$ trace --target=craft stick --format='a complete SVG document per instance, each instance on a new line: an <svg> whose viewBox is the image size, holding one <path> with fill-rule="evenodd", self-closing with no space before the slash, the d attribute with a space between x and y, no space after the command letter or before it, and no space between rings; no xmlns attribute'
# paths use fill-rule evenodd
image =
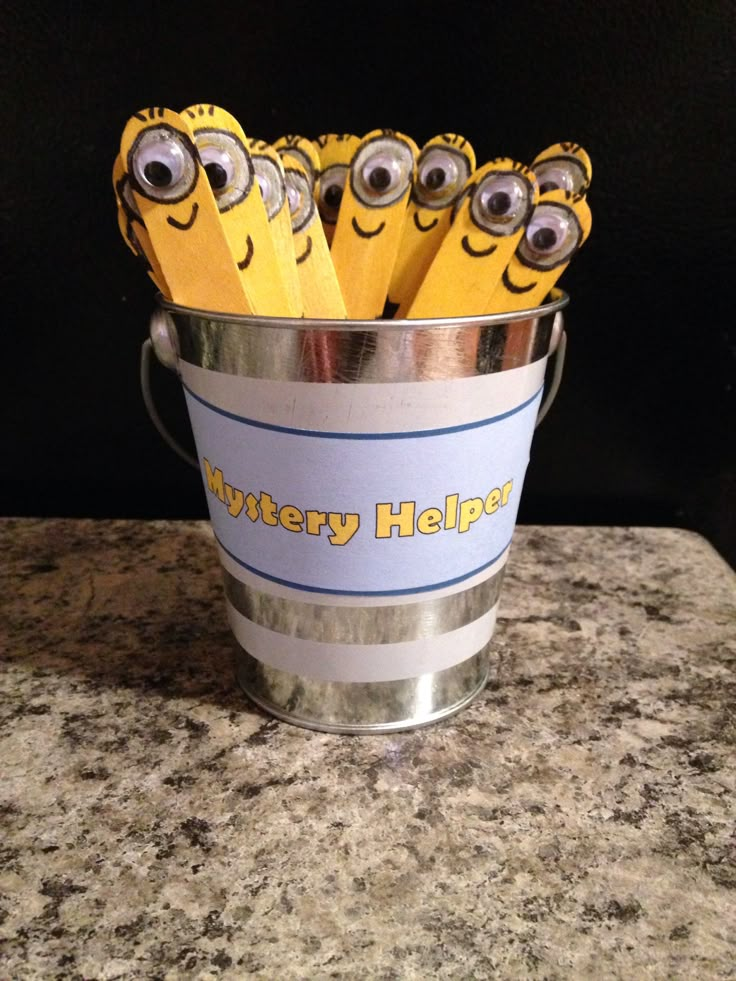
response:
<svg viewBox="0 0 736 981"><path fill-rule="evenodd" d="M351 160L361 142L359 137L349 134L325 134L318 137L314 142L319 154L320 180L317 201L323 227L327 241L331 245Z"/></svg>
<svg viewBox="0 0 736 981"><path fill-rule="evenodd" d="M583 195L563 190L553 190L541 195L528 224L524 235L483 312L490 313L512 312L531 308L541 304L575 254L591 233L592 215Z"/></svg>
<svg viewBox="0 0 736 981"><path fill-rule="evenodd" d="M281 274L289 296L289 307L295 311L295 316L301 317L305 314L297 265L283 165L279 155L272 146L265 141L255 138L247 138L246 145L252 161L269 222L269 228Z"/></svg>
<svg viewBox="0 0 736 981"><path fill-rule="evenodd" d="M117 203L118 225L125 242L131 250L145 265L147 273L162 294L171 300L170 291L150 241L150 238L136 206L121 156L117 155L113 168L113 184Z"/></svg>
<svg viewBox="0 0 736 981"><path fill-rule="evenodd" d="M305 317L314 318L343 319L347 316L345 306L313 196L308 174L294 158L285 168L285 178L290 210L297 269L299 274Z"/></svg>
<svg viewBox="0 0 736 981"><path fill-rule="evenodd" d="M312 141L305 137L293 134L289 134L279 138L274 142L273 147L281 157L285 167L294 161L304 169L308 177L311 188L315 193L320 173L320 156Z"/></svg>
<svg viewBox="0 0 736 981"><path fill-rule="evenodd" d="M256 314L265 316L298 317L301 313L300 307L295 307L284 280L269 226L268 217L242 127L234 116L222 108L211 105L195 105L183 110L182 115L189 120L202 163L214 195L231 252L242 277L245 290Z"/></svg>
<svg viewBox="0 0 736 981"><path fill-rule="evenodd" d="M476 162L474 150L465 138L456 134L442 134L431 139L423 146L417 162L416 176L402 230L399 248L388 290L389 302L398 309L398 318L406 314L450 225L452 207L474 171Z"/></svg>
<svg viewBox="0 0 736 981"><path fill-rule="evenodd" d="M426 318L470 316L485 312L489 300L524 231L538 197L534 175L527 167L508 158L498 158L477 170L461 199L454 218L408 311L408 318Z"/></svg>
<svg viewBox="0 0 736 981"><path fill-rule="evenodd" d="M332 243L331 254L349 317L353 319L372 319L380 316L383 312L415 171L415 163L418 151L413 139L392 130L375 130L365 136L352 160Z"/></svg>
<svg viewBox="0 0 736 981"><path fill-rule="evenodd" d="M134 200L150 237L151 243L175 302L200 309L241 314L254 312L235 261L232 256L213 193L198 154L191 130L182 116L171 110L158 107L138 112L129 119L122 134L120 152L129 178Z"/></svg>
<svg viewBox="0 0 736 981"><path fill-rule="evenodd" d="M552 145L537 155L532 165L539 187L540 194L556 189L568 190L576 194L586 194L592 178L592 166L590 158L586 151L578 144L566 142Z"/></svg>

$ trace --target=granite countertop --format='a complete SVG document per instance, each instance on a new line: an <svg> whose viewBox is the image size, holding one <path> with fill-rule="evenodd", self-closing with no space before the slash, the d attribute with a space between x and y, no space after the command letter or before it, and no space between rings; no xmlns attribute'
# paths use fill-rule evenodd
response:
<svg viewBox="0 0 736 981"><path fill-rule="evenodd" d="M5 617L1 713L0 978L547 978L730 978L736 976L734 793L736 726L736 591L733 572L702 538L680 530L520 527L515 535L493 647L492 679L478 700L456 717L414 733L357 737L321 734L273 720L251 706L233 682L233 653L215 551L208 523L9 519L1 522Z"/></svg>

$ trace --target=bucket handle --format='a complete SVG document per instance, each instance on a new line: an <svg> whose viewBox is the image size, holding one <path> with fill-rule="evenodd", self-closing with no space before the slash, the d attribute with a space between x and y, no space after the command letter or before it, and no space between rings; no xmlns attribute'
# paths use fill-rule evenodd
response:
<svg viewBox="0 0 736 981"><path fill-rule="evenodd" d="M178 350L175 329L167 313L157 308L150 318L150 337L144 341L141 349L140 380L143 401L151 421L165 443L183 460L199 471L199 464L196 458L184 449L167 429L157 410L151 388L151 364L153 352L164 366L178 373ZM567 342L562 311L557 311L553 324L548 357L554 357L553 370L549 388L537 416L535 428L540 425L554 402L561 383L565 359Z"/></svg>

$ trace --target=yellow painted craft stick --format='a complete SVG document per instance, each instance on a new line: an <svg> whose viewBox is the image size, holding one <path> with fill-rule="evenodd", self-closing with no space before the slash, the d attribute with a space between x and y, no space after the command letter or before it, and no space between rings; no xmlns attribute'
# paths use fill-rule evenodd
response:
<svg viewBox="0 0 736 981"><path fill-rule="evenodd" d="M464 192L451 225L444 238L407 314L408 318L430 318L478 315L485 312L489 300L524 231L538 197L534 174L525 166L508 158L499 158L478 169Z"/></svg>
<svg viewBox="0 0 736 981"><path fill-rule="evenodd" d="M319 154L320 177L317 201L326 239L331 245L347 178L350 163L361 141L359 137L351 134L325 134L318 137L314 142Z"/></svg>
<svg viewBox="0 0 736 981"><path fill-rule="evenodd" d="M332 243L331 254L349 317L353 319L373 319L381 316L384 308L415 172L415 163L418 151L413 139L392 130L375 130L365 136L352 160Z"/></svg>
<svg viewBox="0 0 736 981"><path fill-rule="evenodd" d="M490 313L512 312L535 307L542 303L577 251L590 234L592 219L590 209L583 195L561 190L554 190L541 195L529 222L524 235L483 312Z"/></svg>
<svg viewBox="0 0 736 981"><path fill-rule="evenodd" d="M317 210L308 175L296 160L290 160L285 168L286 185L291 217L297 268L300 282L305 317L312 318L344 319L347 315L345 306Z"/></svg>
<svg viewBox="0 0 736 981"><path fill-rule="evenodd" d="M274 142L273 146L282 159L285 167L294 161L302 167L306 173L313 192L316 190L320 172L320 159L319 154L312 141L305 137L293 134L289 134L279 138Z"/></svg>
<svg viewBox="0 0 736 981"><path fill-rule="evenodd" d="M539 187L540 194L556 189L568 190L576 194L586 194L592 178L592 166L590 158L586 151L578 144L566 142L554 144L537 155L532 165Z"/></svg>
<svg viewBox="0 0 736 981"><path fill-rule="evenodd" d="M116 196L119 228L126 243L133 253L145 264L148 275L163 295L171 299L169 288L152 247L147 231L135 204L129 182L128 176L125 172L122 158L118 154L113 167L113 184Z"/></svg>
<svg viewBox="0 0 736 981"><path fill-rule="evenodd" d="M234 259L243 279L245 290L256 314L266 316L299 317L302 309L294 306L285 282L269 226L268 217L242 127L235 117L220 107L209 105L194 105L182 111L193 132L200 158L216 200L222 224Z"/></svg>
<svg viewBox="0 0 736 981"><path fill-rule="evenodd" d="M304 307L296 261L296 256L283 165L280 157L273 147L265 141L254 138L247 138L246 144L251 157L269 222L269 228L282 278L289 296L289 308L297 312L293 315L301 318L304 314Z"/></svg>
<svg viewBox="0 0 736 981"><path fill-rule="evenodd" d="M399 248L388 291L390 304L398 308L399 319L406 314L450 225L452 207L474 171L476 162L474 150L465 138L456 134L442 134L431 139L422 148L417 163L416 176L402 230Z"/></svg>
<svg viewBox="0 0 736 981"><path fill-rule="evenodd" d="M230 251L215 199L199 157L191 131L184 118L172 110L158 107L138 112L129 119L122 134L120 150L135 201L174 301L182 305L208 310L238 314L253 313L240 273Z"/></svg>

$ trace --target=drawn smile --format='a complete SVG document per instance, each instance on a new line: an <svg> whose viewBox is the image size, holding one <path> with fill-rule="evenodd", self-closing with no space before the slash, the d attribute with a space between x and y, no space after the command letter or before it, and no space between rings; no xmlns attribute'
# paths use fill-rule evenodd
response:
<svg viewBox="0 0 736 981"><path fill-rule="evenodd" d="M246 253L244 258L237 263L238 269L244 270L249 266L254 254L254 243L249 233L247 236Z"/></svg>
<svg viewBox="0 0 736 981"><path fill-rule="evenodd" d="M469 238L466 234L462 239L461 244L464 251L472 257L487 257L496 251L497 246L494 244L490 245L488 248L479 250L474 249L470 244Z"/></svg>
<svg viewBox="0 0 736 981"><path fill-rule="evenodd" d="M528 292L534 288L538 283L534 282L525 286L517 286L512 283L508 275L508 271L505 269L502 275L502 281L504 286L510 293L517 294L523 294Z"/></svg>
<svg viewBox="0 0 736 981"><path fill-rule="evenodd" d="M296 257L296 263L299 264L303 262L308 258L311 253L312 249L312 241L311 236L307 235L306 238L306 245L305 249L302 254Z"/></svg>
<svg viewBox="0 0 736 981"><path fill-rule="evenodd" d="M413 219L415 226L420 232L427 232L433 228L438 224L439 219L436 217L430 221L427 225L422 225L418 212L414 212Z"/></svg>
<svg viewBox="0 0 736 981"><path fill-rule="evenodd" d="M171 216L167 216L167 222L173 227L179 230L187 230L192 227L196 219L198 211L198 202L193 203L190 217L188 221L183 223L178 221Z"/></svg>
<svg viewBox="0 0 736 981"><path fill-rule="evenodd" d="M352 222L352 227L359 236L366 239L371 238L379 234L385 227L385 221L382 221L375 230L365 230L358 224L357 220L353 215Z"/></svg>

